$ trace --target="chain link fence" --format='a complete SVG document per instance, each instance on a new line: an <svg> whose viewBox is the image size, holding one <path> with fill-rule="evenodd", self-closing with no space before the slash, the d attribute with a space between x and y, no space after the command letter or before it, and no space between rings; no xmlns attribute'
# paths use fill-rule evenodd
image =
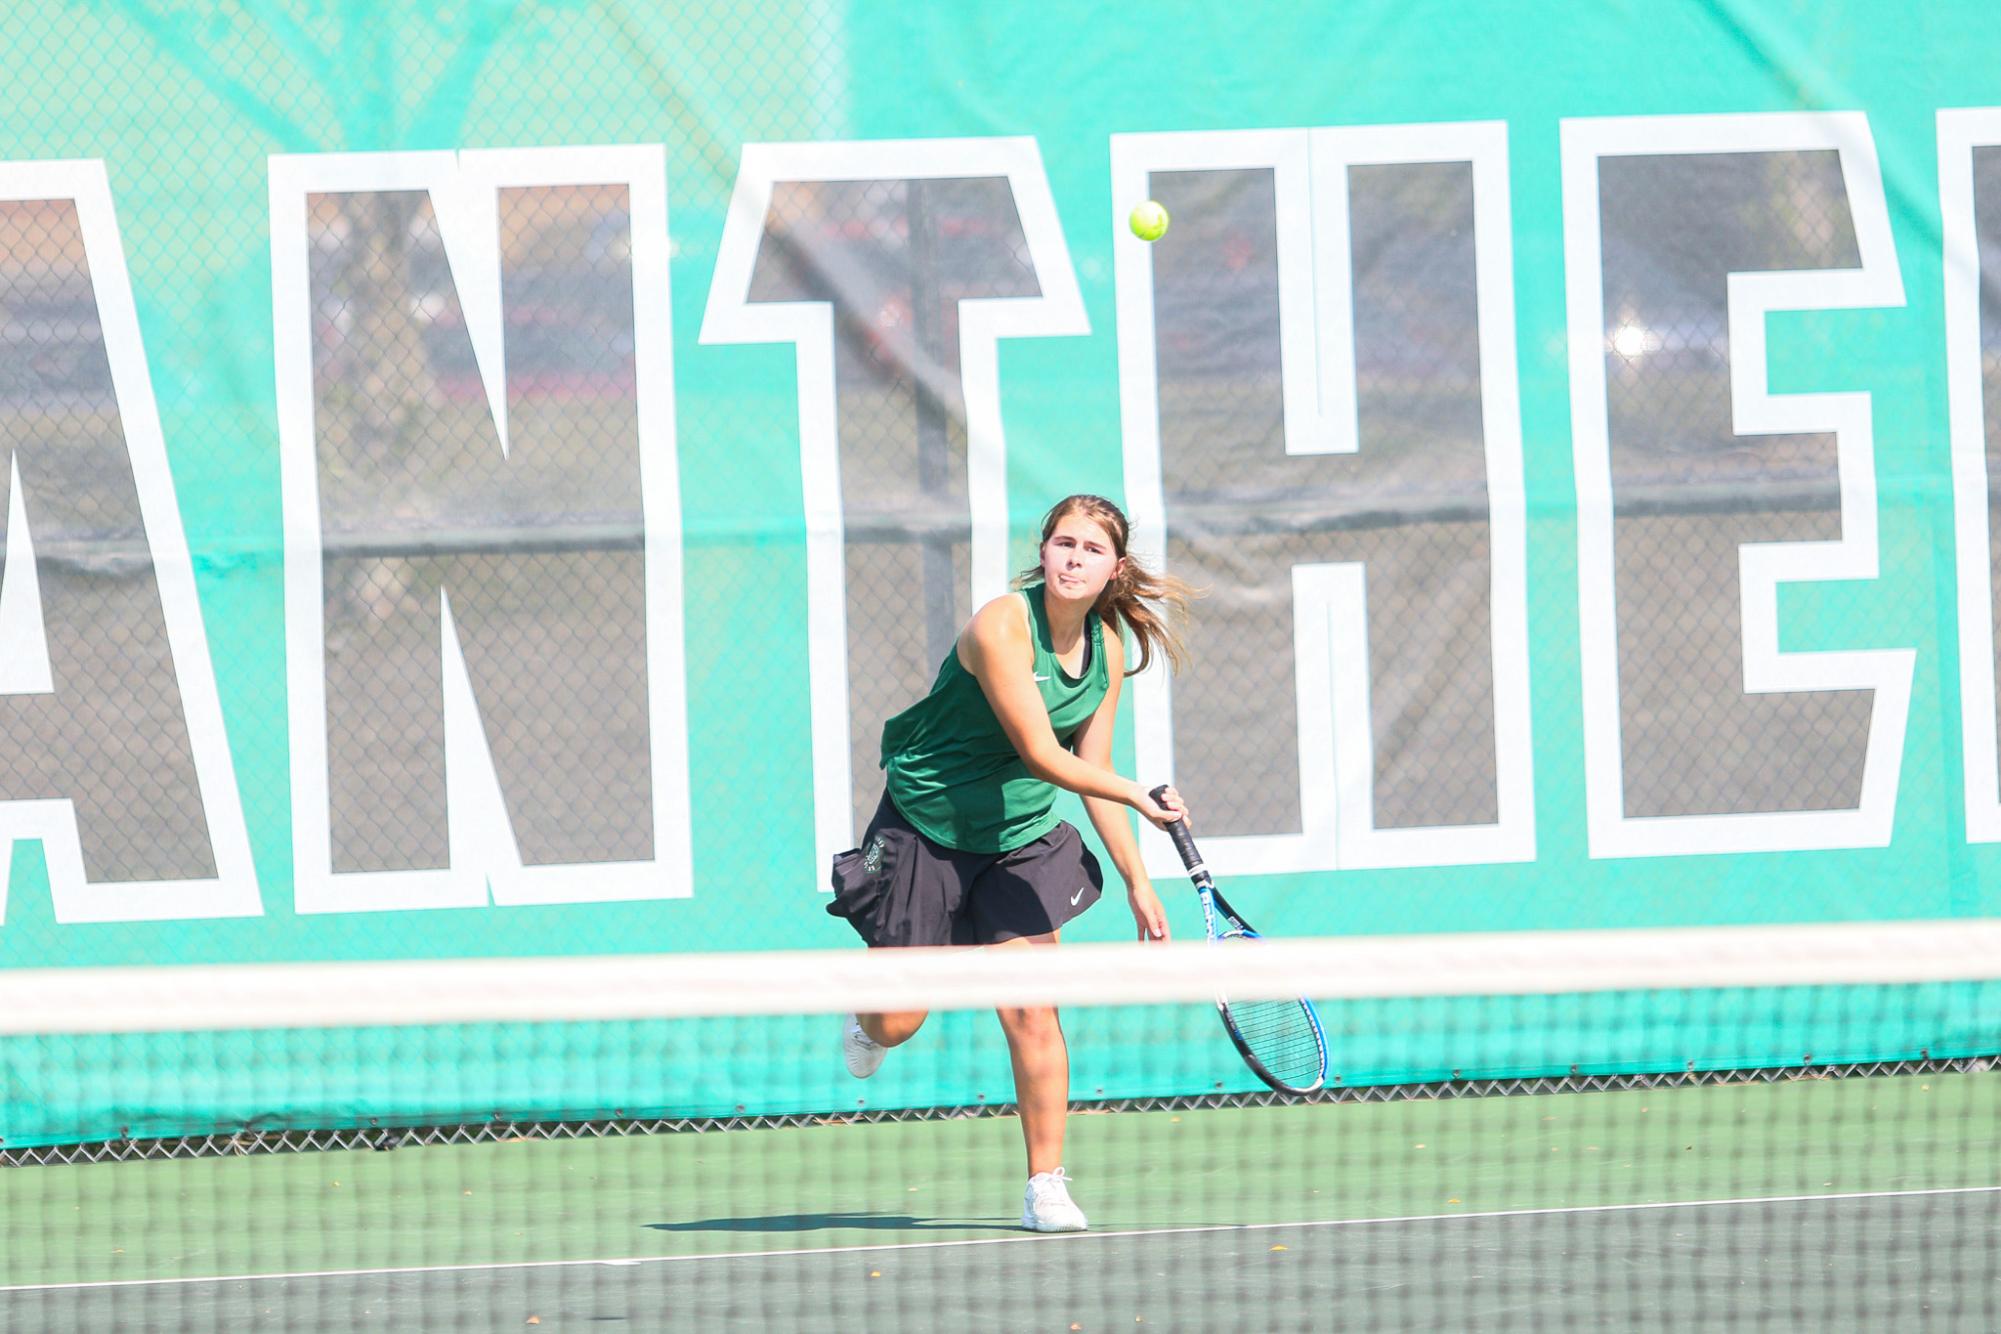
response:
<svg viewBox="0 0 2001 1334"><path fill-rule="evenodd" d="M876 804L881 723L922 695L972 610L971 503L960 325L964 303L1044 294L1005 177L778 182L763 220L750 303L823 303L832 322L843 520L850 793L808 793L795 390L786 362L700 348L696 325L745 142L844 138L869 73L851 68L836 7L550 3L464 8L377 24L345 7L215 8L125 0L47 8L19 37L55 52L36 97L53 102L62 79L99 110L71 125L14 125L9 157L105 156L258 859L267 935L161 937L148 923L108 924L80 947L15 878L9 957L39 964L502 952L540 944L537 925L408 926L383 913L328 937L290 912L282 526L270 390L268 156L434 147L664 143L672 204L678 431L685 496L687 630L701 938L726 943L774 902L816 922L819 904L794 855L810 838L800 804L845 800L858 830ZM495 214L502 361L482 364L465 271L425 190L319 191L307 201L312 413L321 542L324 728L333 871L348 874L448 867L446 679L462 659L521 860L537 866L646 861L658 853L651 749L632 201L616 181L500 189ZM1353 562L1366 569L1368 642L1335 646L1369 681L1375 828L1483 826L1499 819L1492 559L1471 163L1435 162L1347 169L1358 454L1288 454L1278 313L1281 273L1270 170L1156 172L1174 227L1152 252L1166 534L1138 532L1138 550L1206 591L1173 712L1177 778L1213 835L1289 834L1302 828L1292 572L1301 565ZM1731 419L1729 274L1853 268L1860 258L1848 188L1832 151L1607 158L1600 167L1604 346L1614 493L1623 800L1631 817L1851 809L1858 803L1873 700L1866 691L1746 692L1739 559L1745 545L1842 537L1832 437L1739 435ZM202 879L218 869L130 451L133 403L120 399L102 313L108 270L70 200L0 198L0 424L7 566L0 604L0 802L70 800L91 882ZM2001 156L1979 158L1981 244L2001 272ZM1989 457L2001 456L2001 318L1985 299ZM1013 519L1072 488L1052 470L1015 498ZM641 947L684 938L655 921Z"/></svg>
<svg viewBox="0 0 2001 1334"><path fill-rule="evenodd" d="M294 1131L243 1130L227 1134L138 1139L128 1138L0 1150L0 1168L246 1156L279 1153L398 1149L543 1140L597 1139L656 1134L697 1134L982 1117L1015 1117L1019 1109L1011 1102L980 1103L965 1106L723 1117L638 1117L595 1120L515 1121L500 1112L485 1120L445 1124ZM1627 1075L1570 1074L1538 1078L1470 1079L1378 1085L1330 1086L1308 1094L1280 1094L1272 1090L1071 1103L1071 1114L1100 1114L1573 1094L1836 1079L1985 1074L1994 1068L1993 1057L1834 1064L1796 1068L1759 1067Z"/></svg>
<svg viewBox="0 0 2001 1334"><path fill-rule="evenodd" d="M642 549L637 472L630 219L615 185L503 190L498 219L504 365L481 368L433 206L421 190L316 194L310 206L314 434L324 549L326 726L337 871L441 866L446 858L441 626L448 604L525 861L641 860L650 854ZM1354 167L1349 180L1359 455L1288 456L1280 407L1275 201L1269 171L1171 173L1156 182L1177 223L1156 251L1156 326L1170 569L1204 588L1195 667L1176 690L1177 766L1217 834L1277 833L1300 829L1290 572L1303 563L1360 562L1369 586L1368 668L1378 828L1478 825L1496 819L1495 694L1469 164ZM1838 164L1827 152L1612 159L1603 167L1605 321L1615 488L1625 802L1631 816L1854 806L1871 702L1866 692L1745 693L1736 554L1747 543L1839 537L1830 437L1741 437L1730 427L1726 275L1855 265L1857 248ZM880 722L921 693L971 609L966 441L956 329L961 302L1040 293L1003 179L779 183L749 300L826 303L833 313L846 565L852 806L858 825L873 807ZM12 762L0 767L0 796L73 796L93 879L199 875L212 866L149 569L131 556L141 529L80 232L61 200L0 204L0 413L43 578L41 611L62 693L0 699ZM475 19L414 26L415 48L377 53L371 33L209 23L134 3L99 18L130 49L300 135L328 134L340 61L359 47L438 77L406 84L371 70L416 125L459 98L457 137L485 141L498 108ZM785 99L735 98L762 113L722 134L686 97L670 98L676 206L719 212L735 137L819 134L839 90L815 85ZM623 78L672 80L660 53L696 42L714 69L756 72L748 28L698 20L671 45L616 5L592 16L622 50ZM250 374L208 325L220 294L171 286L148 314L161 346L214 364L163 367L163 399L181 374ZM689 587L695 633L726 617L785 618L780 600L717 607ZM153 229L131 229L135 274L186 266ZM536 138L575 141L638 124L539 123ZM550 54L582 7L538 12ZM789 34L801 53L835 40L804 19ZM497 377L509 429L504 450L487 396ZM694 414L729 410L693 393ZM182 143L187 161L223 145Z"/></svg>

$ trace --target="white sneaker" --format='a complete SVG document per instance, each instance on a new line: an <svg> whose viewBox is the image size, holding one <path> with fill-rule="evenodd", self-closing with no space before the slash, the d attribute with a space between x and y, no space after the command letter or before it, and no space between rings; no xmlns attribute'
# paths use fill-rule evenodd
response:
<svg viewBox="0 0 2001 1334"><path fill-rule="evenodd" d="M842 1049L846 1067L850 1074L858 1078L868 1078L880 1067L888 1048L870 1038L862 1028L856 1015L850 1014L844 1018Z"/></svg>
<svg viewBox="0 0 2001 1334"><path fill-rule="evenodd" d="M1052 1171L1031 1176L1025 1188L1021 1226L1027 1230L1041 1232L1062 1232L1088 1230L1087 1218L1069 1196L1067 1172L1060 1166Z"/></svg>

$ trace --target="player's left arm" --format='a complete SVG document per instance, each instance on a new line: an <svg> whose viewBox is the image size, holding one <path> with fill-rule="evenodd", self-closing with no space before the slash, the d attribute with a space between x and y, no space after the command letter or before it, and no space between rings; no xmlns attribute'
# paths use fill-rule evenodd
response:
<svg viewBox="0 0 2001 1334"><path fill-rule="evenodd" d="M1086 813L1127 886L1129 902L1141 940L1167 940L1169 932L1165 912L1143 865L1133 828L1121 804L1100 798L1083 797ZM1103 637L1110 683L1104 700L1074 735L1073 746L1078 757L1103 769L1112 769L1112 741L1123 674L1124 648L1121 635L1107 630ZM1170 788L1160 804L1170 809L1186 812L1177 793Z"/></svg>

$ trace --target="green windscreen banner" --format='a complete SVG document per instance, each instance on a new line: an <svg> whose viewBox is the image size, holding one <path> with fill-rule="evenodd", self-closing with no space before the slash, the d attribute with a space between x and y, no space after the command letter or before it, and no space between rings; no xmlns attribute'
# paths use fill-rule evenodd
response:
<svg viewBox="0 0 2001 1334"><path fill-rule="evenodd" d="M1157 666L1125 683L1114 757L1120 772L1185 794L1211 867L1249 918L1294 937L1772 928L2001 918L1995 468L2001 441L2001 38L1986 4L1786 3L939 5L542 0L433 6L78 0L0 17L0 970L186 968L861 948L826 907L829 859L855 844L881 794L881 724L924 693L967 618L1036 560L1038 519L1061 496L1092 491L1125 506L1136 556L1200 589L1179 674ZM454 1065L489 1071L516 1116L852 1107L853 1089L684 1053L564 1085L562 1052L650 1049L579 1023L525 1057L502 1030L349 1030L333 1055L275 1035L44 1037L0 1037L0 1144L465 1114ZM1992 1050L2001 1025L1988 1008L1869 1009L1842 1060ZM1593 1024L1552 1015L1603 1068L1682 1069L1701 1037ZM1179 936L1202 934L1172 845L1148 828L1140 842ZM1423 1077L1362 1035L1338 1057L1349 1084ZM1786 1065L1810 1048L1783 1018L1729 1060ZM1066 929L1066 942L1130 938L1116 900ZM880 1096L945 1104L1008 1092L940 1084ZM315 1069L274 1106L246 1070ZM1544 1074L1527 1040L1489 1053L1494 1069ZM1126 220L1149 199L1171 220L1150 244ZM707 1042L755 1042L759 1021L719 1021ZM132 1072L188 1069L170 1091Z"/></svg>

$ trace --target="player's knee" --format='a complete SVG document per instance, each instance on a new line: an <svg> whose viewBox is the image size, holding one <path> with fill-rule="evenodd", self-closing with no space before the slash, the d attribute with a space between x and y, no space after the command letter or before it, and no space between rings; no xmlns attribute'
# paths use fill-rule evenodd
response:
<svg viewBox="0 0 2001 1334"><path fill-rule="evenodd" d="M1005 1032L1012 1042L1032 1047L1062 1041L1058 1011L1053 1007L1004 1007L998 1011Z"/></svg>

